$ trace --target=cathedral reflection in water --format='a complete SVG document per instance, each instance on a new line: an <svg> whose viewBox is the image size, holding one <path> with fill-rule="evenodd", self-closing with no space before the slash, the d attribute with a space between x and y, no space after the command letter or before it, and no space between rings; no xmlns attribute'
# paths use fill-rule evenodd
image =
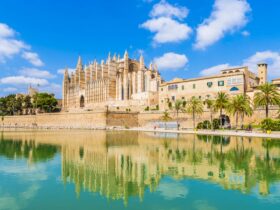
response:
<svg viewBox="0 0 280 210"><path fill-rule="evenodd" d="M25 158L31 163L35 164L39 161L45 161L52 158L60 151L62 167L61 171L64 184L74 184L78 197L82 190L98 193L110 199L123 199L126 204L129 197L133 196L143 200L145 190L156 191L161 179L166 176L176 179L195 179L217 184L226 189L238 190L244 193L250 193L257 185L260 195L264 196L269 194L271 185L280 180L280 140L274 140L255 138L208 136L187 135L169 136L163 136L159 137L157 133L82 131L36 132L29 131L25 132L8 132L2 133L0 144L0 154L12 158Z"/></svg>

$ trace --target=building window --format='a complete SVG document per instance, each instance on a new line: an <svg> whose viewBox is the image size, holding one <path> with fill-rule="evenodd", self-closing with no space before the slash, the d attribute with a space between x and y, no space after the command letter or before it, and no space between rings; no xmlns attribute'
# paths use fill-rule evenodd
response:
<svg viewBox="0 0 280 210"><path fill-rule="evenodd" d="M196 84L193 84L193 89L197 88L196 87Z"/></svg>
<svg viewBox="0 0 280 210"><path fill-rule="evenodd" d="M172 96L172 101L175 101L175 96Z"/></svg>
<svg viewBox="0 0 280 210"><path fill-rule="evenodd" d="M184 85L182 85L182 90L184 90Z"/></svg>
<svg viewBox="0 0 280 210"><path fill-rule="evenodd" d="M185 97L182 97L182 100L185 100Z"/></svg>
<svg viewBox="0 0 280 210"><path fill-rule="evenodd" d="M178 85L176 84L172 84L174 85L169 85L168 88L169 92L171 90L177 90L178 89Z"/></svg>
<svg viewBox="0 0 280 210"><path fill-rule="evenodd" d="M207 86L210 88L211 86L212 88L213 82L207 82Z"/></svg>
<svg viewBox="0 0 280 210"><path fill-rule="evenodd" d="M218 86L224 86L224 81L218 81Z"/></svg>
<svg viewBox="0 0 280 210"><path fill-rule="evenodd" d="M229 90L232 91L239 91L239 88L235 87L233 87Z"/></svg>

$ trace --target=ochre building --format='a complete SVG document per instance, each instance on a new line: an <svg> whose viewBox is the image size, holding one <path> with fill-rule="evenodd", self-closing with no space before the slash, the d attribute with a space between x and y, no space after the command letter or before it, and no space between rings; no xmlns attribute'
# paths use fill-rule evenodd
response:
<svg viewBox="0 0 280 210"><path fill-rule="evenodd" d="M220 73L212 76L208 76L190 79L186 79L176 78L171 81L162 83L160 87L159 96L159 106L161 110L168 109L168 105L170 102L173 103L179 99L185 101L189 100L192 97L196 97L202 100L209 99L214 99L218 92L224 92L232 96L245 93L252 98L256 90L256 87L267 82L267 64L258 64L258 75L249 70L248 67L240 67L222 70L221 69ZM273 83L277 83L276 79Z"/></svg>
<svg viewBox="0 0 280 210"><path fill-rule="evenodd" d="M158 104L158 92L161 81L161 77L157 69L157 66L151 64L148 69L144 63L144 59L142 55L139 60L130 59L126 51L123 58L113 56L112 59L110 54L106 62L102 61L100 65L95 61L87 66L83 66L80 56L75 72L70 74L67 69L65 70L63 84L63 100L62 104L64 110L82 109L92 109L98 107L113 107L120 108L118 107L152 106Z"/></svg>

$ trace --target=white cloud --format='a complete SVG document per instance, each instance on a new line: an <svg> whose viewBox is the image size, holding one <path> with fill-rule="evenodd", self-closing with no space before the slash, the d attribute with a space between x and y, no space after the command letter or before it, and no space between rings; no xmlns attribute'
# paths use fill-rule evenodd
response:
<svg viewBox="0 0 280 210"><path fill-rule="evenodd" d="M161 70L176 70L184 68L188 62L188 59L186 55L182 54L178 54L171 52L167 53L166 52L163 56L155 58L154 61L154 63L156 63L160 71Z"/></svg>
<svg viewBox="0 0 280 210"><path fill-rule="evenodd" d="M11 37L15 35L15 31L8 26L8 25L1 23L0 24L0 37L4 38L5 37Z"/></svg>
<svg viewBox="0 0 280 210"><path fill-rule="evenodd" d="M15 55L19 53L23 50L25 49L29 49L30 47L23 42L19 40L16 40L14 37L16 33L14 30L7 25L3 23L0 23L0 62L5 62L6 60L6 59L10 58Z"/></svg>
<svg viewBox="0 0 280 210"><path fill-rule="evenodd" d="M160 1L159 3L154 5L152 10L150 14L151 19L147 20L147 21L140 25L140 27L146 29L155 34L153 38L154 43L158 43L179 42L188 39L191 33L192 33L192 29L185 23L180 22L185 18L186 18L188 14L188 10L186 7L174 6L165 1Z"/></svg>
<svg viewBox="0 0 280 210"><path fill-rule="evenodd" d="M179 7L181 6L176 7L170 4L164 0L161 0L159 3L154 5L152 11L150 12L150 16L153 17L175 17L179 19L183 19L186 18L189 12L189 10L185 7Z"/></svg>
<svg viewBox="0 0 280 210"><path fill-rule="evenodd" d="M2 84L17 85L39 85L44 86L49 84L47 80L46 79L42 79L33 77L19 76L11 76L9 77L5 77L0 79L0 83Z"/></svg>
<svg viewBox="0 0 280 210"><path fill-rule="evenodd" d="M3 91L6 92L10 92L8 93L15 92L17 91L17 88L11 87L6 87L8 88L4 88Z"/></svg>
<svg viewBox="0 0 280 210"><path fill-rule="evenodd" d="M62 87L60 84L52 83L46 86L41 87L40 90L42 92L46 92L56 94L54 95L58 98L61 97Z"/></svg>
<svg viewBox="0 0 280 210"><path fill-rule="evenodd" d="M175 182L165 182L160 184L157 190L166 200L171 200L181 198L185 198L188 194L188 189L183 184Z"/></svg>
<svg viewBox="0 0 280 210"><path fill-rule="evenodd" d="M22 55L23 58L35 66L43 66L44 64L39 57L40 56L36 53L32 52L23 52Z"/></svg>
<svg viewBox="0 0 280 210"><path fill-rule="evenodd" d="M192 31L192 29L187 25L179 22L169 17L161 17L159 18L154 18L147 21L141 25L141 27L149 30L152 32L156 33L153 39L155 43L179 42L188 39Z"/></svg>
<svg viewBox="0 0 280 210"><path fill-rule="evenodd" d="M270 50L266 51L256 52L255 54L244 60L243 65L248 66L253 72L257 73L257 64L260 63L267 63L268 65L268 73L269 77L275 78L276 77L280 77L280 54L279 52L269 51Z"/></svg>
<svg viewBox="0 0 280 210"><path fill-rule="evenodd" d="M22 57L28 61L32 64L36 66L41 66L44 64L43 63L40 59L37 53L31 52L30 51L31 47L25 43L23 41L16 38L16 31L11 28L6 24L2 23L0 23L0 63L4 63L7 59L11 59L14 56L22 53Z"/></svg>
<svg viewBox="0 0 280 210"><path fill-rule="evenodd" d="M247 24L248 20L248 16L247 15L251 10L250 6L246 0L215 0L215 3L213 7L213 10L209 18L205 19L202 24L198 25L197 32L196 42L194 46L197 49L204 49L209 46L213 44L221 39L228 33L233 32L243 27Z"/></svg>
<svg viewBox="0 0 280 210"><path fill-rule="evenodd" d="M279 52L271 51L267 50L267 51L256 52L255 54L243 60L243 61L239 66L248 66L250 71L257 73L257 64L261 63L265 63L268 64L268 76L270 79L280 77L280 54ZM231 68L234 68L238 66L237 65L234 66L227 63L228 64L222 64L205 69L200 72L200 75L207 76L216 74L220 72L220 70Z"/></svg>
<svg viewBox="0 0 280 210"><path fill-rule="evenodd" d="M246 37L249 36L250 36L250 32L245 30L246 31L242 31L241 34Z"/></svg>
<svg viewBox="0 0 280 210"><path fill-rule="evenodd" d="M54 78L54 74L53 76L49 71L36 69L37 68L24 68L22 69L21 69L19 73L20 73L20 75L29 77L42 78L48 79L49 78Z"/></svg>
<svg viewBox="0 0 280 210"><path fill-rule="evenodd" d="M212 75L219 74L221 70L232 68L234 67L230 66L230 64L226 63L228 64L222 64L208 68L204 69L200 72L200 75L204 76L208 76Z"/></svg>
<svg viewBox="0 0 280 210"><path fill-rule="evenodd" d="M74 68L68 68L68 73L70 74L75 72L77 70ZM65 71L65 69L58 69L57 72L58 74L62 74L63 75Z"/></svg>

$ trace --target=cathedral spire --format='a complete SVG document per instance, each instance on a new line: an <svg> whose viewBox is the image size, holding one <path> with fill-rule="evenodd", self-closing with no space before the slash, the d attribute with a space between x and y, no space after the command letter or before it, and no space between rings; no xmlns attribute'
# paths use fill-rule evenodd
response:
<svg viewBox="0 0 280 210"><path fill-rule="evenodd" d="M149 66L149 70L152 71L153 70L153 66L152 61Z"/></svg>
<svg viewBox="0 0 280 210"><path fill-rule="evenodd" d="M81 66L82 64L82 60L80 55L78 58L77 66Z"/></svg>
<svg viewBox="0 0 280 210"><path fill-rule="evenodd" d="M117 61L116 52L113 57L113 61Z"/></svg>
<svg viewBox="0 0 280 210"><path fill-rule="evenodd" d="M106 61L106 63L110 63L111 61L111 53L109 51L108 57Z"/></svg>
<svg viewBox="0 0 280 210"><path fill-rule="evenodd" d="M143 70L145 67L144 60L144 58L141 52L140 58L140 62L139 60L140 65L140 69Z"/></svg>
<svg viewBox="0 0 280 210"><path fill-rule="evenodd" d="M126 49L124 56L124 59L127 60L128 60L128 53Z"/></svg>
<svg viewBox="0 0 280 210"><path fill-rule="evenodd" d="M81 56L79 56L77 64L77 66L76 70L78 71L82 71L83 68Z"/></svg>

